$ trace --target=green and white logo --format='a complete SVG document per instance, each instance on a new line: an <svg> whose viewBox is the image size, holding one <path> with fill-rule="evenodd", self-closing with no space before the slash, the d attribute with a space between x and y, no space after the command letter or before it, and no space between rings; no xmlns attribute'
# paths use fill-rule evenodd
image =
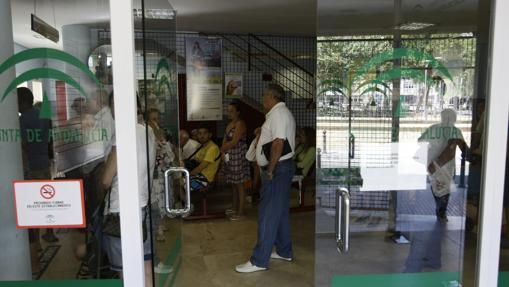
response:
<svg viewBox="0 0 509 287"><path fill-rule="evenodd" d="M48 48L33 48L18 53L5 60L0 66L0 74L20 63L30 60L37 59L52 59L62 61L75 67L85 74L100 87L102 87L102 85L86 65L77 58L67 53L56 49ZM12 81L3 92L0 101L1 102L22 83L36 79L52 79L62 81L76 89L81 94L86 98L88 98L83 88L78 82L68 75L61 71L52 68L42 67L31 69L21 74ZM52 115L51 106L45 91L43 94L43 101L40 113L39 118L50 119Z"/></svg>
<svg viewBox="0 0 509 287"><path fill-rule="evenodd" d="M377 92L386 97L393 94L389 83L394 80L404 78L422 82L427 86L435 85L438 82L443 81L443 77L453 82L452 76L444 65L431 54L418 50L406 48L397 48L376 55L365 62L354 66L348 73L345 80L339 80L345 77L340 75L334 79L330 79L322 81L318 92L318 96L322 95L328 92L338 93L348 99L352 98L354 95L363 96L369 93ZM389 62L406 60L425 65L427 69L433 70L437 72L434 76L427 78L425 69L420 69L405 67L399 67L394 64L392 69L378 73L373 73L377 68ZM399 117L402 112L401 99L394 115Z"/></svg>

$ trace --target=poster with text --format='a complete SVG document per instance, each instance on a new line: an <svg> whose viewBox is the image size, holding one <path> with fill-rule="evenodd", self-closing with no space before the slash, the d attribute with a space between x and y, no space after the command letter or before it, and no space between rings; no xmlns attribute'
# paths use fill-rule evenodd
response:
<svg viewBox="0 0 509 287"><path fill-rule="evenodd" d="M224 86L225 93L225 97L228 98L239 98L242 96L243 90L242 82L243 78L241 73L225 73L225 83L224 81L225 87Z"/></svg>
<svg viewBox="0 0 509 287"><path fill-rule="evenodd" d="M220 38L196 37L196 38L186 38L186 63L187 85L187 121L195 121L222 120L222 97L223 93L222 88L222 43Z"/></svg>

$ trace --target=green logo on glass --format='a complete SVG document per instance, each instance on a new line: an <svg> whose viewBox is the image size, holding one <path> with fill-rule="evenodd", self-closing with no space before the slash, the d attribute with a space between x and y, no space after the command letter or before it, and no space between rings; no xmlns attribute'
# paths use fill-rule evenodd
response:
<svg viewBox="0 0 509 287"><path fill-rule="evenodd" d="M71 65L77 68L93 80L98 86L102 87L102 86L93 73L89 70L87 66L75 57L65 52L56 49L46 48L34 48L17 53L6 60L0 65L0 74L22 62L35 59L52 59L61 61ZM17 77L11 82L2 94L0 101L1 102L13 91L17 88L17 86L25 82L36 79L52 79L62 81L76 89L78 91L87 99L87 95L81 85L71 77L61 71L51 68L42 67L28 70ZM43 102L39 117L46 119L51 119L52 115L51 106L45 91L43 94Z"/></svg>
<svg viewBox="0 0 509 287"><path fill-rule="evenodd" d="M397 48L392 50L380 53L374 56L361 65L356 65L348 74L345 81L340 81L341 75L335 79L330 79L322 81L318 96L330 92L334 92L340 94L348 99L355 95L362 96L371 92L376 92L381 94L386 98L392 91L391 87L388 83L394 80L404 78L410 79L422 82L426 85L430 86L444 80L440 76L426 77L424 69L394 67L389 70L380 73L373 77L371 71L384 64L390 61L410 60L417 63L425 63L428 68L436 70L447 79L453 82L452 76L444 65L430 54L419 50L404 48ZM399 117L402 112L401 100L395 112L395 116Z"/></svg>

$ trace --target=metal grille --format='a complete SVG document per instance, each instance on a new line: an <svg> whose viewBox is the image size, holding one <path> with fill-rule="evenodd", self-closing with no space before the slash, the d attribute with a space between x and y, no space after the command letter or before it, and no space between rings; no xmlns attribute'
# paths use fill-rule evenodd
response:
<svg viewBox="0 0 509 287"><path fill-rule="evenodd" d="M261 110L262 92L268 83L275 82L281 85L288 92L286 102L296 119L298 126L306 126L315 127L316 117L314 101L315 85L314 72L316 68L315 62L316 56L316 38L306 37L273 36L251 35L224 34L177 33L177 48L179 57L183 62L179 62L179 73L185 73L185 39L191 37L207 36L212 37L220 37L223 41L223 59L222 64L224 73L243 73L243 89L245 100L255 105ZM272 81L263 81L264 74L272 76ZM228 104L225 100L224 105Z"/></svg>
<svg viewBox="0 0 509 287"><path fill-rule="evenodd" d="M176 41L178 73L185 74L185 42L186 38L205 36L212 37L218 37L223 39L223 48L222 67L224 73L243 73L243 86L244 100L261 111L262 93L267 84L273 82L280 84L287 92L287 98L286 102L294 115L298 126L307 126L314 127L316 123L315 96L316 44L316 38L310 37L301 37L258 35L219 34L206 34L187 32L178 32L175 39L170 33L149 31L145 33L148 40L148 47L152 46L160 51L164 51L165 47L173 47L172 41ZM109 42L110 35L109 31L99 31L100 42ZM143 68L136 67L138 79L143 79ZM144 62L140 55L136 55L137 65L141 66ZM149 70L154 67L153 62L148 56L147 63ZM263 81L263 75L270 75L272 81ZM137 45L142 45L137 41L141 40L141 33L136 33ZM224 110L225 112L228 101L224 101Z"/></svg>

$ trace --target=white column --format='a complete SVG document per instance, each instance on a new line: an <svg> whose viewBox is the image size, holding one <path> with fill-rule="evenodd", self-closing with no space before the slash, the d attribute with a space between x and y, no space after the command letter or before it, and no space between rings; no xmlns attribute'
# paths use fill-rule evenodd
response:
<svg viewBox="0 0 509 287"><path fill-rule="evenodd" d="M501 229L502 217L502 205L504 192L507 135L509 108L509 92L507 88L509 60L509 54L505 51L509 45L509 37L507 37L507 28L509 24L509 0L496 0L494 5L491 35L490 52L490 64L489 71L491 80L488 84L490 89L487 109L485 146L483 168L483 185L482 209L480 217L480 238L476 285L480 287L496 287L498 279Z"/></svg>
<svg viewBox="0 0 509 287"><path fill-rule="evenodd" d="M17 179L23 179L23 175L20 140L14 140L7 141L0 141L0 244L1 248L0 257L0 281L11 280L31 280L31 275L30 260L28 239L26 230L20 230L16 229L16 221L14 207L12 180ZM0 44L0 62L2 62L14 54L13 33L12 29L10 0L0 0L0 36L2 40L2 44ZM0 103L0 129L4 130L9 129L19 129L17 96L14 91ZM12 68L0 75L0 90L2 94L11 81L15 79L15 70Z"/></svg>
<svg viewBox="0 0 509 287"><path fill-rule="evenodd" d="M135 62L133 12L132 0L111 0L110 5L111 21L113 70L116 132L118 177L119 181L119 191L123 269L125 287L137 287L144 286L144 275L141 216L138 184L138 166L136 162L139 158L136 137L137 112L135 86Z"/></svg>

